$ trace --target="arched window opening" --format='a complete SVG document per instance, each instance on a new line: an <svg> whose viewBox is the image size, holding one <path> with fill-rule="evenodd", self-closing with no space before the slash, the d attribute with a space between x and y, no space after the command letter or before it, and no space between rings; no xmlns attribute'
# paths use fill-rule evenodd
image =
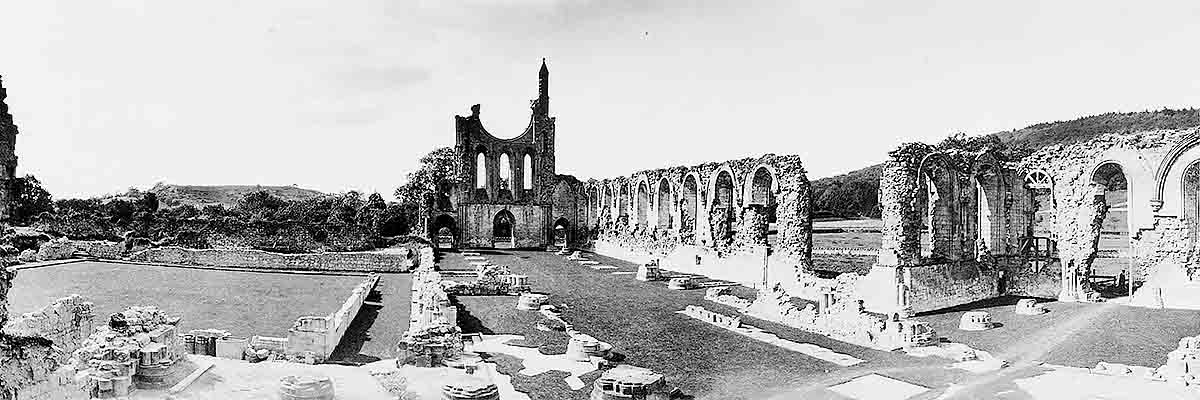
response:
<svg viewBox="0 0 1200 400"><path fill-rule="evenodd" d="M501 200L510 201L513 199L512 186L512 166L508 154L502 153L499 158L499 176L497 197Z"/></svg>
<svg viewBox="0 0 1200 400"><path fill-rule="evenodd" d="M629 192L627 184L622 184L619 191L618 200L618 217L628 217L628 208Z"/></svg>
<svg viewBox="0 0 1200 400"><path fill-rule="evenodd" d="M697 182L694 175L690 175L685 178L683 188L683 195L681 199L680 210L681 219L680 224L681 230L685 232L693 232L695 228L696 211L698 207L698 197Z"/></svg>
<svg viewBox="0 0 1200 400"><path fill-rule="evenodd" d="M1122 167L1115 163L1106 163L1097 168L1092 178L1094 200L1093 204L1097 214L1094 221L1098 221L1099 227L1093 225L1093 232L1099 231L1096 248L1097 253L1088 273L1088 285L1105 297L1114 297L1126 293L1128 289L1116 288L1112 285L1102 284L1113 280L1123 272L1127 274L1127 282L1131 281L1128 277L1135 277L1128 270L1131 264L1130 251L1131 239L1128 219L1129 210L1128 182Z"/></svg>
<svg viewBox="0 0 1200 400"><path fill-rule="evenodd" d="M532 157L528 154L524 155L523 168L523 183L522 188L526 190L533 190L533 170Z"/></svg>
<svg viewBox="0 0 1200 400"><path fill-rule="evenodd" d="M1184 170L1182 186L1183 204L1183 215L1185 222L1190 228L1191 241L1195 243L1200 235L1200 161L1191 164Z"/></svg>
<svg viewBox="0 0 1200 400"><path fill-rule="evenodd" d="M475 187L478 189L486 189L487 185L487 172L485 154L481 152L477 154L476 163L476 183Z"/></svg>
<svg viewBox="0 0 1200 400"><path fill-rule="evenodd" d="M728 209L733 207L734 200L733 195L734 188L731 175L726 171L722 171L717 175L715 187L716 191L714 198L714 202L713 206L719 208L724 208Z"/></svg>
<svg viewBox="0 0 1200 400"><path fill-rule="evenodd" d="M637 217L636 221L639 226L646 226L648 219L648 212L650 199L649 190L645 182L641 182L638 186L637 195Z"/></svg>
<svg viewBox="0 0 1200 400"><path fill-rule="evenodd" d="M770 170L765 167L758 167L749 180L751 186L749 196L748 204L758 205L762 205L762 210L765 214L767 225L767 243L772 244L776 244L778 239L777 214L777 208L776 195L773 188L776 186L775 178Z"/></svg>
<svg viewBox="0 0 1200 400"><path fill-rule="evenodd" d="M1025 175L1024 186L1028 194L1030 203L1028 235L1020 240L1019 253L1028 257L1036 273L1048 266L1052 259L1057 257L1056 241L1054 239L1053 226L1055 215L1055 205L1053 197L1053 185L1050 176L1043 171L1033 171Z"/></svg>
<svg viewBox="0 0 1200 400"><path fill-rule="evenodd" d="M658 195L656 201L657 211L657 226L662 229L672 229L673 225L671 209L672 204L669 180L662 178L658 185Z"/></svg>
<svg viewBox="0 0 1200 400"><path fill-rule="evenodd" d="M935 210L938 204L939 197L937 189L931 176L925 172L921 172L919 178L919 186L917 196L917 206L921 216L920 247L922 257L929 258L933 256L934 248L934 240L933 235Z"/></svg>
<svg viewBox="0 0 1200 400"><path fill-rule="evenodd" d="M987 192L981 178L977 177L975 180L975 188L977 203L977 242L987 249L990 253L995 254L1000 250L994 247L993 237L992 216Z"/></svg>
<svg viewBox="0 0 1200 400"><path fill-rule="evenodd" d="M715 192L713 196L713 203L709 218L714 245L722 245L727 243L733 238L733 223L735 218L734 211L734 186L732 177L728 171L720 171L715 179L714 186Z"/></svg>

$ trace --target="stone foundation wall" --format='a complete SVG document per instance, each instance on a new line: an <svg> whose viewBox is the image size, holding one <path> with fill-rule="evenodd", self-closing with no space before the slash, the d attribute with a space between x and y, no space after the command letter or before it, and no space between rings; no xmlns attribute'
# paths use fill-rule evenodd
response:
<svg viewBox="0 0 1200 400"><path fill-rule="evenodd" d="M1061 288L1061 276L1060 272L1062 268L1058 259L1044 259L1020 257L1001 257L996 259L996 263L1006 274L1004 294L1048 298L1056 298Z"/></svg>
<svg viewBox="0 0 1200 400"><path fill-rule="evenodd" d="M994 270L984 270L972 262L951 263L906 267L904 280L908 283L908 302L913 312L920 312L936 310L999 296L997 289L999 277Z"/></svg>
<svg viewBox="0 0 1200 400"><path fill-rule="evenodd" d="M764 287L764 268L767 288L778 284L790 289L797 286L798 276L804 262L786 254L769 254L769 249L765 246L746 247L735 250L720 251L707 247L692 245L680 245L664 253L651 252L640 248L632 248L603 240L598 240L593 243L593 251L601 255L620 259L637 264L643 264L655 259L661 260L661 268L678 272L703 275L711 278L731 281L754 287Z"/></svg>
<svg viewBox="0 0 1200 400"><path fill-rule="evenodd" d="M309 316L299 317L289 332L286 351L289 356L300 356L306 353L312 353L318 362L324 361L333 351L341 341L347 329L357 315L367 297L374 289L380 279L378 275L372 275L353 289L350 295L343 303L339 309L326 316Z"/></svg>
<svg viewBox="0 0 1200 400"><path fill-rule="evenodd" d="M550 242L547 237L549 207L537 205L485 204L462 204L459 211L460 247L493 248L493 226L495 216L503 210L508 210L514 218L512 225L513 235L516 247L521 248L539 248Z"/></svg>
<svg viewBox="0 0 1200 400"><path fill-rule="evenodd" d="M120 242L98 241L74 241L75 252L78 254L80 253L88 257L103 259L120 259L124 257L126 252L124 243Z"/></svg>
<svg viewBox="0 0 1200 400"><path fill-rule="evenodd" d="M36 386L52 377L52 371L58 368L64 353L55 350L51 339L35 336L14 336L4 330L0 330L0 398L5 398L12 393L21 393ZM7 293L17 272L0 267L0 328L6 327L10 322L7 307Z"/></svg>
<svg viewBox="0 0 1200 400"><path fill-rule="evenodd" d="M57 300L38 311L23 314L10 320L3 328L3 334L18 337L41 337L51 340L57 348L63 352L65 357L76 349L90 336L95 325L92 303L84 301L79 295L73 295ZM65 358L59 361L65 362Z"/></svg>
<svg viewBox="0 0 1200 400"><path fill-rule="evenodd" d="M399 272L408 272L421 258L384 253L366 252L302 254L283 254L254 250L224 249L206 249L200 250L175 247L163 247L144 250L130 255L130 261L202 266L311 271Z"/></svg>

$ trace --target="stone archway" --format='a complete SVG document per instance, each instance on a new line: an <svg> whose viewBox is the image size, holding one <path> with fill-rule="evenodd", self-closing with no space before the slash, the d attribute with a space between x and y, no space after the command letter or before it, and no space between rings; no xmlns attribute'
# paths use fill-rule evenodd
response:
<svg viewBox="0 0 1200 400"><path fill-rule="evenodd" d="M642 181L637 186L636 211L636 223L639 228L647 227L648 222L650 195L648 185L646 182Z"/></svg>
<svg viewBox="0 0 1200 400"><path fill-rule="evenodd" d="M570 242L570 232L571 226L569 221L565 218L560 218L553 224L553 232L554 244L555 246L564 247Z"/></svg>
<svg viewBox="0 0 1200 400"><path fill-rule="evenodd" d="M735 188L732 175L728 170L722 170L714 177L713 185L714 191L712 195L713 200L710 209L709 218L713 241L713 245L720 245L727 244L733 236L734 210L734 194Z"/></svg>
<svg viewBox="0 0 1200 400"><path fill-rule="evenodd" d="M448 214L440 214L434 220L433 227L435 242L438 248L450 249L455 247L457 242L456 235L457 226L454 218Z"/></svg>
<svg viewBox="0 0 1200 400"><path fill-rule="evenodd" d="M1181 186L1182 200L1182 216L1185 222L1190 229L1190 238L1194 246L1200 236L1200 161L1196 161L1187 166L1183 173Z"/></svg>
<svg viewBox="0 0 1200 400"><path fill-rule="evenodd" d="M670 229L674 227L671 206L672 205L670 185L668 180L665 177L659 180L656 199L657 215L657 227L660 229Z"/></svg>
<svg viewBox="0 0 1200 400"><path fill-rule="evenodd" d="M696 223L696 211L698 208L698 182L695 174L688 174L684 180L680 208L680 227L681 231L690 233L695 231Z"/></svg>
<svg viewBox="0 0 1200 400"><path fill-rule="evenodd" d="M515 220L511 212L506 209L497 213L493 220L493 234L492 236L493 246L497 248L511 248L515 247L515 241L513 228Z"/></svg>
<svg viewBox="0 0 1200 400"><path fill-rule="evenodd" d="M1102 163L1092 172L1091 180L1094 214L1089 228L1096 251L1095 257L1088 263L1076 266L1072 277L1064 276L1064 285L1070 285L1078 300L1086 300L1089 295L1098 291L1104 296L1111 297L1120 295L1120 290L1108 290L1096 284L1102 281L1109 281L1123 273L1129 274L1131 241L1130 226L1129 181L1122 165L1112 161Z"/></svg>

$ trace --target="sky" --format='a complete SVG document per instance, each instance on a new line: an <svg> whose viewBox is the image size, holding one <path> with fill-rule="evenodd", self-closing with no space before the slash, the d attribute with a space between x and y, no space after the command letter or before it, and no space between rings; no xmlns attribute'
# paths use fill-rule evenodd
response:
<svg viewBox="0 0 1200 400"><path fill-rule="evenodd" d="M527 125L541 60L546 57L550 72L551 114L557 118L557 172L584 179L628 175L633 171L777 153L801 155L810 179L834 175L882 161L888 151L903 142L939 140L954 132L982 134L1107 112L1200 106L1200 2L1012 1L623 1L619 0L409 1L379 0L34 1L1 0L0 71L19 134L17 141L18 175L35 174L56 198L102 195L157 183L296 185L328 192L377 191L389 197L424 153L454 143L454 115L469 115L472 104L481 104L484 127L499 137L515 137Z"/></svg>

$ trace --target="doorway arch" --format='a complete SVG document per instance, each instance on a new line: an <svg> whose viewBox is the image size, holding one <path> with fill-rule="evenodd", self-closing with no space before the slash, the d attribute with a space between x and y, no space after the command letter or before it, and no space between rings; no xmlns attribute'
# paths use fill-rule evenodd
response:
<svg viewBox="0 0 1200 400"><path fill-rule="evenodd" d="M456 226L455 219L448 214L441 214L434 219L433 228L437 248L451 249L455 247L456 241Z"/></svg>
<svg viewBox="0 0 1200 400"><path fill-rule="evenodd" d="M514 234L513 229L515 219L509 210L505 209L496 214L493 221L493 245L498 248L511 248L515 246Z"/></svg>
<svg viewBox="0 0 1200 400"><path fill-rule="evenodd" d="M570 222L565 218L560 218L554 223L553 230L553 234L555 246L564 247L570 242Z"/></svg>

